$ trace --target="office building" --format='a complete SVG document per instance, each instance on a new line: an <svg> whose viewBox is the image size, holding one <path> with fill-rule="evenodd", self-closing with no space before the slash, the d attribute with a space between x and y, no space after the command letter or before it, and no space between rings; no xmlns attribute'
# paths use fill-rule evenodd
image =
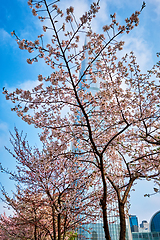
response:
<svg viewBox="0 0 160 240"><path fill-rule="evenodd" d="M152 217L150 223L150 231L153 232L160 232L160 211L156 212Z"/></svg>
<svg viewBox="0 0 160 240"><path fill-rule="evenodd" d="M106 240L105 237L104 229L103 227L103 223L97 222L98 223L94 223L86 224L82 225L82 227L78 229L78 240ZM111 239L112 240L117 240L119 239L120 225L116 223L111 223L109 224L109 228ZM131 236L129 231L129 227L127 224L126 233L126 240L131 240Z"/></svg>
<svg viewBox="0 0 160 240"><path fill-rule="evenodd" d="M136 215L131 215L130 214L129 219L131 230L131 232L138 232L138 217L137 219Z"/></svg>
<svg viewBox="0 0 160 240"><path fill-rule="evenodd" d="M105 235L104 231L103 224L102 222L95 222L97 223L83 224L77 231L79 240L87 239L90 240L92 239L97 240L105 240ZM109 224L109 229L110 235L112 240L117 240L119 239L120 227L120 221L118 216L117 215L118 207L118 203L115 197L114 201L112 198L112 203L107 206L108 214L107 212ZM90 86L89 91L86 87L85 92L85 93L89 93L90 92L94 95L96 94L99 89L100 85L99 82L100 80L97 76L97 82L95 83L88 75L84 76L85 80L85 84L86 83ZM84 73L87 66L87 62L89 61L89 57L87 52L86 50L85 55L86 58L82 61L79 78L83 77L83 73ZM126 236L126 240L130 240L131 238L130 226L131 225L127 224ZM75 122L76 122L80 121L81 117L81 112L77 111L77 114L75 114ZM78 86L79 86L80 91L82 89L84 90L83 84L80 82ZM91 109L88 106L88 111L93 110L94 107L92 105ZM95 64L93 64L92 68L96 71ZM90 114L89 117L91 120L94 115ZM72 144L72 149L78 150L78 146L76 149ZM109 168L108 171L112 171L112 166L110 170ZM77 141L78 144L78 138L76 141ZM84 137L85 139L85 134Z"/></svg>
<svg viewBox="0 0 160 240"><path fill-rule="evenodd" d="M139 232L135 233L137 232L132 232L132 236L133 240L144 240L142 239L149 240L160 240L160 211L159 211L155 213L152 217L149 224L149 230L151 230L147 232L143 231L143 227L144 228L148 226L147 221L142 221L141 227L139 229ZM141 229L142 231L141 233L140 231Z"/></svg>
<svg viewBox="0 0 160 240"><path fill-rule="evenodd" d="M143 239L148 240L160 240L160 232L143 232L135 233L136 232L132 233L132 239L135 240L145 240Z"/></svg>
<svg viewBox="0 0 160 240"><path fill-rule="evenodd" d="M149 223L145 220L144 219L140 225L139 232L149 232Z"/></svg>

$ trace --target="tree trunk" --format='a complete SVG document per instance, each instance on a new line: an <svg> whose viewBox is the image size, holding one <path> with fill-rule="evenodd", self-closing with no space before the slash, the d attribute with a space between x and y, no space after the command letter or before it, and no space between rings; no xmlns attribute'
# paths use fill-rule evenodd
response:
<svg viewBox="0 0 160 240"><path fill-rule="evenodd" d="M125 218L124 203L120 201L119 202L119 207L120 221L120 235L119 240L125 240L126 238L126 222Z"/></svg>
<svg viewBox="0 0 160 240"><path fill-rule="evenodd" d="M65 240L66 230L66 226L67 216L67 212L66 212L64 225L63 236L63 238L61 239Z"/></svg>
<svg viewBox="0 0 160 240"><path fill-rule="evenodd" d="M37 240L37 224L36 213L36 209L35 208L33 209L34 213L34 223L35 221L34 230L34 240Z"/></svg>
<svg viewBox="0 0 160 240"><path fill-rule="evenodd" d="M110 234L109 231L108 221L107 214L107 203L106 205L107 199L107 188L106 181L103 168L103 159L101 156L100 160L101 168L100 167L101 172L103 187L103 198L100 202L102 208L103 216L103 220L104 228L105 236L106 240L111 240Z"/></svg>
<svg viewBox="0 0 160 240"><path fill-rule="evenodd" d="M61 240L61 214L59 212L58 217L58 240Z"/></svg>
<svg viewBox="0 0 160 240"><path fill-rule="evenodd" d="M56 240L56 232L55 219L55 213L54 206L52 206L52 223L53 227L52 225L53 229L53 239Z"/></svg>
<svg viewBox="0 0 160 240"><path fill-rule="evenodd" d="M34 229L34 240L37 240L37 226L35 224Z"/></svg>
<svg viewBox="0 0 160 240"><path fill-rule="evenodd" d="M110 234L109 231L108 221L107 216L107 211L106 200L103 199L102 202L103 200L102 204L103 218L104 229L105 235L106 240L111 240Z"/></svg>

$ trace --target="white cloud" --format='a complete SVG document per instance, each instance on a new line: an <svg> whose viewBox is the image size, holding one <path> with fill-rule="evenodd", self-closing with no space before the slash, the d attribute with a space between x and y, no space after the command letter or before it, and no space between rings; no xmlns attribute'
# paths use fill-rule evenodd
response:
<svg viewBox="0 0 160 240"><path fill-rule="evenodd" d="M126 38L125 41L124 51L127 53L133 51L136 57L137 61L137 62L140 66L140 69L143 71L145 71L149 65L150 68L152 64L152 54L151 50L148 45L143 38L129 37L130 38Z"/></svg>
<svg viewBox="0 0 160 240"><path fill-rule="evenodd" d="M15 91L16 87L17 88L24 90L31 90L36 86L40 84L41 83L37 80L27 80L22 83L18 84L18 83L13 87L6 86L6 87L8 91L8 92L12 92Z"/></svg>
<svg viewBox="0 0 160 240"><path fill-rule="evenodd" d="M108 10L107 2L106 1L102 1L101 3L100 1L100 9L98 13L97 12L96 17L97 18L93 19L92 24L92 29L95 33L96 32L102 33L103 31L102 29L103 25L107 24L110 20L110 14Z"/></svg>
<svg viewBox="0 0 160 240"><path fill-rule="evenodd" d="M77 19L81 17L85 12L89 10L89 5L87 0L80 0L82 1L76 0L72 0L68 1L61 1L59 6L61 6L59 7L65 9L71 6L75 7L74 8L74 13L77 18Z"/></svg>
<svg viewBox="0 0 160 240"><path fill-rule="evenodd" d="M7 45L10 40L11 42L11 35L6 31L4 30L6 29L0 28L0 34L1 38L0 39L0 43L4 44L7 43Z"/></svg>
<svg viewBox="0 0 160 240"><path fill-rule="evenodd" d="M89 10L89 5L87 0L86 1L84 0L78 1L80 0L72 0L68 1L61 1L57 4L60 9L62 9L63 12L66 13L66 9L73 5L74 9L74 14L76 18L77 23L81 22L80 21L79 18L87 11ZM66 25L66 30L70 31L70 23L66 24L64 16L63 18L59 17L55 20L59 20L58 21L56 24L57 29L61 27L63 23L63 21ZM47 42L50 42L51 39L53 34L53 31L49 31L47 30L45 34L44 32L45 37L47 37ZM44 21L43 23L39 22L39 25L42 26L48 26L52 28L50 21ZM53 15L54 17L54 12Z"/></svg>
<svg viewBox="0 0 160 240"><path fill-rule="evenodd" d="M20 84L18 87L25 90L31 90L36 86L40 84L41 83L37 80L34 81L28 80L26 81L25 82Z"/></svg>
<svg viewBox="0 0 160 240"><path fill-rule="evenodd" d="M160 16L160 0L148 0L149 3L150 1L150 5L151 3L154 7L154 12L155 12L157 16L155 16L159 18Z"/></svg>

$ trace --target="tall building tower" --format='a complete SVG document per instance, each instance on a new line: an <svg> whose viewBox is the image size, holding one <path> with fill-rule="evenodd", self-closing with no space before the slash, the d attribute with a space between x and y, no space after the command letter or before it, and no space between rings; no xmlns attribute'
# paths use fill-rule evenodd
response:
<svg viewBox="0 0 160 240"><path fill-rule="evenodd" d="M139 232L135 233L137 232L132 232L132 234L133 240L140 240L144 239L149 240L160 240L160 211L157 212L151 217L150 224L145 220L140 224ZM148 229L148 224L150 228L150 232Z"/></svg>
<svg viewBox="0 0 160 240"><path fill-rule="evenodd" d="M92 240L90 239L99 240L105 240L105 235L102 221L98 221L100 222L81 225L83 226L78 229L78 239L82 240L85 239ZM116 200L111 202L113 203L109 205L108 214L109 229L111 237L112 240L117 240L119 239L120 227L120 221L118 216L117 215L118 203ZM84 76L87 83L90 87L88 91L86 88L86 92L92 92L93 96L98 90L99 92L99 79L98 78L96 83L91 82L87 77L88 76ZM85 54L85 59L82 61L81 68L79 75L79 79L80 79L84 72L87 66L88 59L88 55L87 50ZM131 240L132 236L130 230L128 219L126 219L126 223L127 227L126 232L126 240ZM75 116L75 122L81 118L81 116L80 112L77 112L77 116ZM80 82L79 84L79 88L82 88L82 84ZM94 69L95 65L93 64L92 68Z"/></svg>
<svg viewBox="0 0 160 240"><path fill-rule="evenodd" d="M136 215L131 215L130 214L129 219L131 230L131 232L138 232L138 219Z"/></svg>

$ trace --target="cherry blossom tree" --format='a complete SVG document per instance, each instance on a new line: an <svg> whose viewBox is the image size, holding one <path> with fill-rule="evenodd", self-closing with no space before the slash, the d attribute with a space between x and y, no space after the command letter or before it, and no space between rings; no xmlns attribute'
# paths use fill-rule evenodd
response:
<svg viewBox="0 0 160 240"><path fill-rule="evenodd" d="M89 174L97 174L97 185L100 189L99 202L101 208L106 240L110 240L108 213L112 205L110 201L118 203L117 211L120 221L120 240L124 240L126 231L125 212L126 203L132 186L137 179L157 179L159 175L159 156L160 150L157 145L153 146L153 138L158 136L160 110L159 105L159 64L154 65L153 69L144 74L141 73L133 52L118 59L118 52L123 49L124 42L118 39L119 35L130 32L139 22L139 16L145 5L144 1L140 11L135 12L129 18L125 19L125 25L120 25L116 19L116 14L111 15L111 24L103 26L103 33L95 33L92 28L92 23L99 9L99 1L91 4L90 10L83 15L79 21L75 16L73 7L68 7L65 14L54 1L30 1L28 3L34 16L38 17L44 24L43 29L44 33L51 31L51 41L45 45L45 36L41 33L36 41L21 40L15 32L11 32L16 38L19 48L28 50L29 54L35 52L35 56L26 60L30 64L37 62L39 58L43 58L46 64L51 67L52 72L47 78L39 74L38 79L40 84L31 90L17 89L10 94L5 88L6 99L10 99L16 105L12 109L20 117L29 124L33 124L37 128L42 129L41 140L45 143L55 140L59 143L59 147L65 147L65 155L69 153L69 158L76 158L77 162L87 169ZM84 35L87 39L84 45Z"/></svg>
<svg viewBox="0 0 160 240"><path fill-rule="evenodd" d="M37 230L36 225L28 223L21 218L17 215L7 217L5 214L1 214L0 219L0 235L1 239L6 240L18 239L19 240L24 239L28 240L29 239L44 239L41 230L41 233L37 234ZM38 237L38 238L36 237L37 235ZM47 239L46 237L45 239Z"/></svg>
<svg viewBox="0 0 160 240"><path fill-rule="evenodd" d="M94 183L95 173L90 173L73 158L69 157L69 153L63 154L65 146L60 145L56 142L48 143L43 145L43 150L39 152L38 148L31 148L25 138L15 129L16 133L14 137L13 134L11 141L13 148L13 153L11 150L7 149L17 161L17 173L1 168L1 170L9 174L13 180L17 181L17 190L10 198L3 188L2 191L5 203L14 210L14 216L6 220L5 216L1 216L1 220L6 226L5 231L8 231L9 236L16 236L22 239L25 234L27 239L51 239L56 240L67 239L73 235L80 224L87 223L91 221L95 222L99 217L99 206L97 202L99 191L91 190L90 185L93 187ZM26 233L20 228L26 226Z"/></svg>

